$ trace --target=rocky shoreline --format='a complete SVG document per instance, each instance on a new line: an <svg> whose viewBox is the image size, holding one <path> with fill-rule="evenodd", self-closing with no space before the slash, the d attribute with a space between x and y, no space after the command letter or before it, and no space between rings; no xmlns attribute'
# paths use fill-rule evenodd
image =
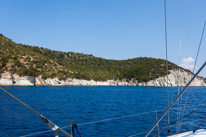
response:
<svg viewBox="0 0 206 137"><path fill-rule="evenodd" d="M65 80L59 80L58 78L54 78L42 79L40 75L39 77L25 76L21 77L17 75L16 74L12 75L8 72L4 72L6 73L1 74L0 83L0 85L11 86L35 86L33 85L40 86L166 86L167 84L167 77L160 77L153 80L151 80L147 82L139 82L136 80L128 80L130 81L124 80L117 80L97 81L91 80L73 79L69 78ZM168 86L185 86L189 81L192 78L193 74L189 72L187 72L183 70L178 71L176 70L170 70L170 74L168 76ZM200 77L197 77L191 84L190 86L206 86L206 83L204 79Z"/></svg>

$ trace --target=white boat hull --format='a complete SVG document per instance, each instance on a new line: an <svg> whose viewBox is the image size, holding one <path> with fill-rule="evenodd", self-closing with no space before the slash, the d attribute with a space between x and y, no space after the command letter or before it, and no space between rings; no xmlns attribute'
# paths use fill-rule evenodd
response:
<svg viewBox="0 0 206 137"><path fill-rule="evenodd" d="M169 136L170 137L206 137L206 130L204 129L201 129L197 130L194 134L193 131L186 132L175 135Z"/></svg>

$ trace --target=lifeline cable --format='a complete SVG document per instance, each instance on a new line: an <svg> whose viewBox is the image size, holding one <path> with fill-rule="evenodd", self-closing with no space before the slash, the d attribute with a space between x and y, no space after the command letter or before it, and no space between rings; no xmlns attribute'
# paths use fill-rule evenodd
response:
<svg viewBox="0 0 206 137"><path fill-rule="evenodd" d="M86 125L93 124L101 122L106 122L107 121L120 119L130 117L142 115L144 115L155 112L156 111L152 111L148 112L139 113L131 115L130 115L118 117L110 118L111 119L106 119L95 121L84 123L77 124L77 126L81 126ZM51 130L45 130L47 131L43 131L34 133L21 136L19 137L26 137L40 134L45 133L51 132ZM202 106L200 105L193 105L191 106L187 106L187 107ZM66 127L62 127L62 129L65 129L71 126L64 126ZM163 110L155 110L158 112L165 111ZM171 109L173 110L177 109L175 108ZM205 105L206 107L206 104L204 104ZM145 131L144 133L146 133Z"/></svg>

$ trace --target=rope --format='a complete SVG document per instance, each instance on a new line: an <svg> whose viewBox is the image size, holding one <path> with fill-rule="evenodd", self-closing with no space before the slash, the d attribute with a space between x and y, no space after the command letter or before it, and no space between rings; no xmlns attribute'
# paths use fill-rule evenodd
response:
<svg viewBox="0 0 206 137"><path fill-rule="evenodd" d="M196 57L195 62L193 69L193 75L195 70L195 69L198 57L201 45L204 34L206 24L206 20L205 19L204 27L203 28L201 37L198 49ZM182 117L184 115L185 107L185 106L187 103L188 96L189 94L189 89L186 96L186 98L184 108L182 113ZM178 132L180 131L181 125L182 120L181 119L179 127Z"/></svg>
<svg viewBox="0 0 206 137"><path fill-rule="evenodd" d="M193 129L193 133L195 133L195 131L197 131L206 118L206 115L199 125L194 131Z"/></svg>
<svg viewBox="0 0 206 137"><path fill-rule="evenodd" d="M165 19L165 39L166 53L166 71L167 83L166 81L167 85L167 107L169 107L169 98L168 83L168 60L167 45L167 18L166 14L167 16L166 9L166 0L164 0L164 5L165 9L164 7ZM168 110L168 133L170 133L170 127L169 129L170 124L169 126L170 121L169 112Z"/></svg>

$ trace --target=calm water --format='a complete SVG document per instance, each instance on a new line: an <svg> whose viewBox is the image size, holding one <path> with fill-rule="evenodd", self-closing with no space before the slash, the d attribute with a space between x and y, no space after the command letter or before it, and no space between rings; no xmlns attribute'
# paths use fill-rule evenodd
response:
<svg viewBox="0 0 206 137"><path fill-rule="evenodd" d="M143 115L138 115L131 117L126 117L122 119L116 119L109 121L103 121L98 123L82 124L89 122L105 119L135 114L157 110L161 110L167 108L167 99L166 88L162 87L3 87L18 98L59 126L62 127L68 126L74 123L78 125L79 124L78 128L82 136L83 137L91 136L94 137L125 137L144 132L147 132L155 122L155 114L154 112ZM13 136L11 137L22 136L43 131L47 131L48 127L42 122L40 118L16 102L6 95L0 92L0 136L2 137ZM191 87L189 92L188 105L185 114L186 114L200 107L196 105L206 104L206 87ZM185 118L182 125L181 132L195 129L206 115L206 108L202 108L201 110ZM170 112L171 121L177 120L177 106L176 104ZM177 95L177 88L169 88L171 102ZM33 136L54 136L54 131L40 134ZM167 124L166 117L160 122L160 130ZM172 134L176 134L176 123L170 126ZM166 128L161 134L161 136L168 136ZM162 115L163 111L158 111L158 116ZM157 133L157 128L152 133L153 136ZM201 128L205 128L206 122L204 122ZM70 128L64 129L70 133ZM138 135L143 137L146 133ZM184 100L186 94L184 94L183 99ZM197 122L192 122L194 120ZM76 136L78 136L76 132ZM184 123L189 122L191 123Z"/></svg>

